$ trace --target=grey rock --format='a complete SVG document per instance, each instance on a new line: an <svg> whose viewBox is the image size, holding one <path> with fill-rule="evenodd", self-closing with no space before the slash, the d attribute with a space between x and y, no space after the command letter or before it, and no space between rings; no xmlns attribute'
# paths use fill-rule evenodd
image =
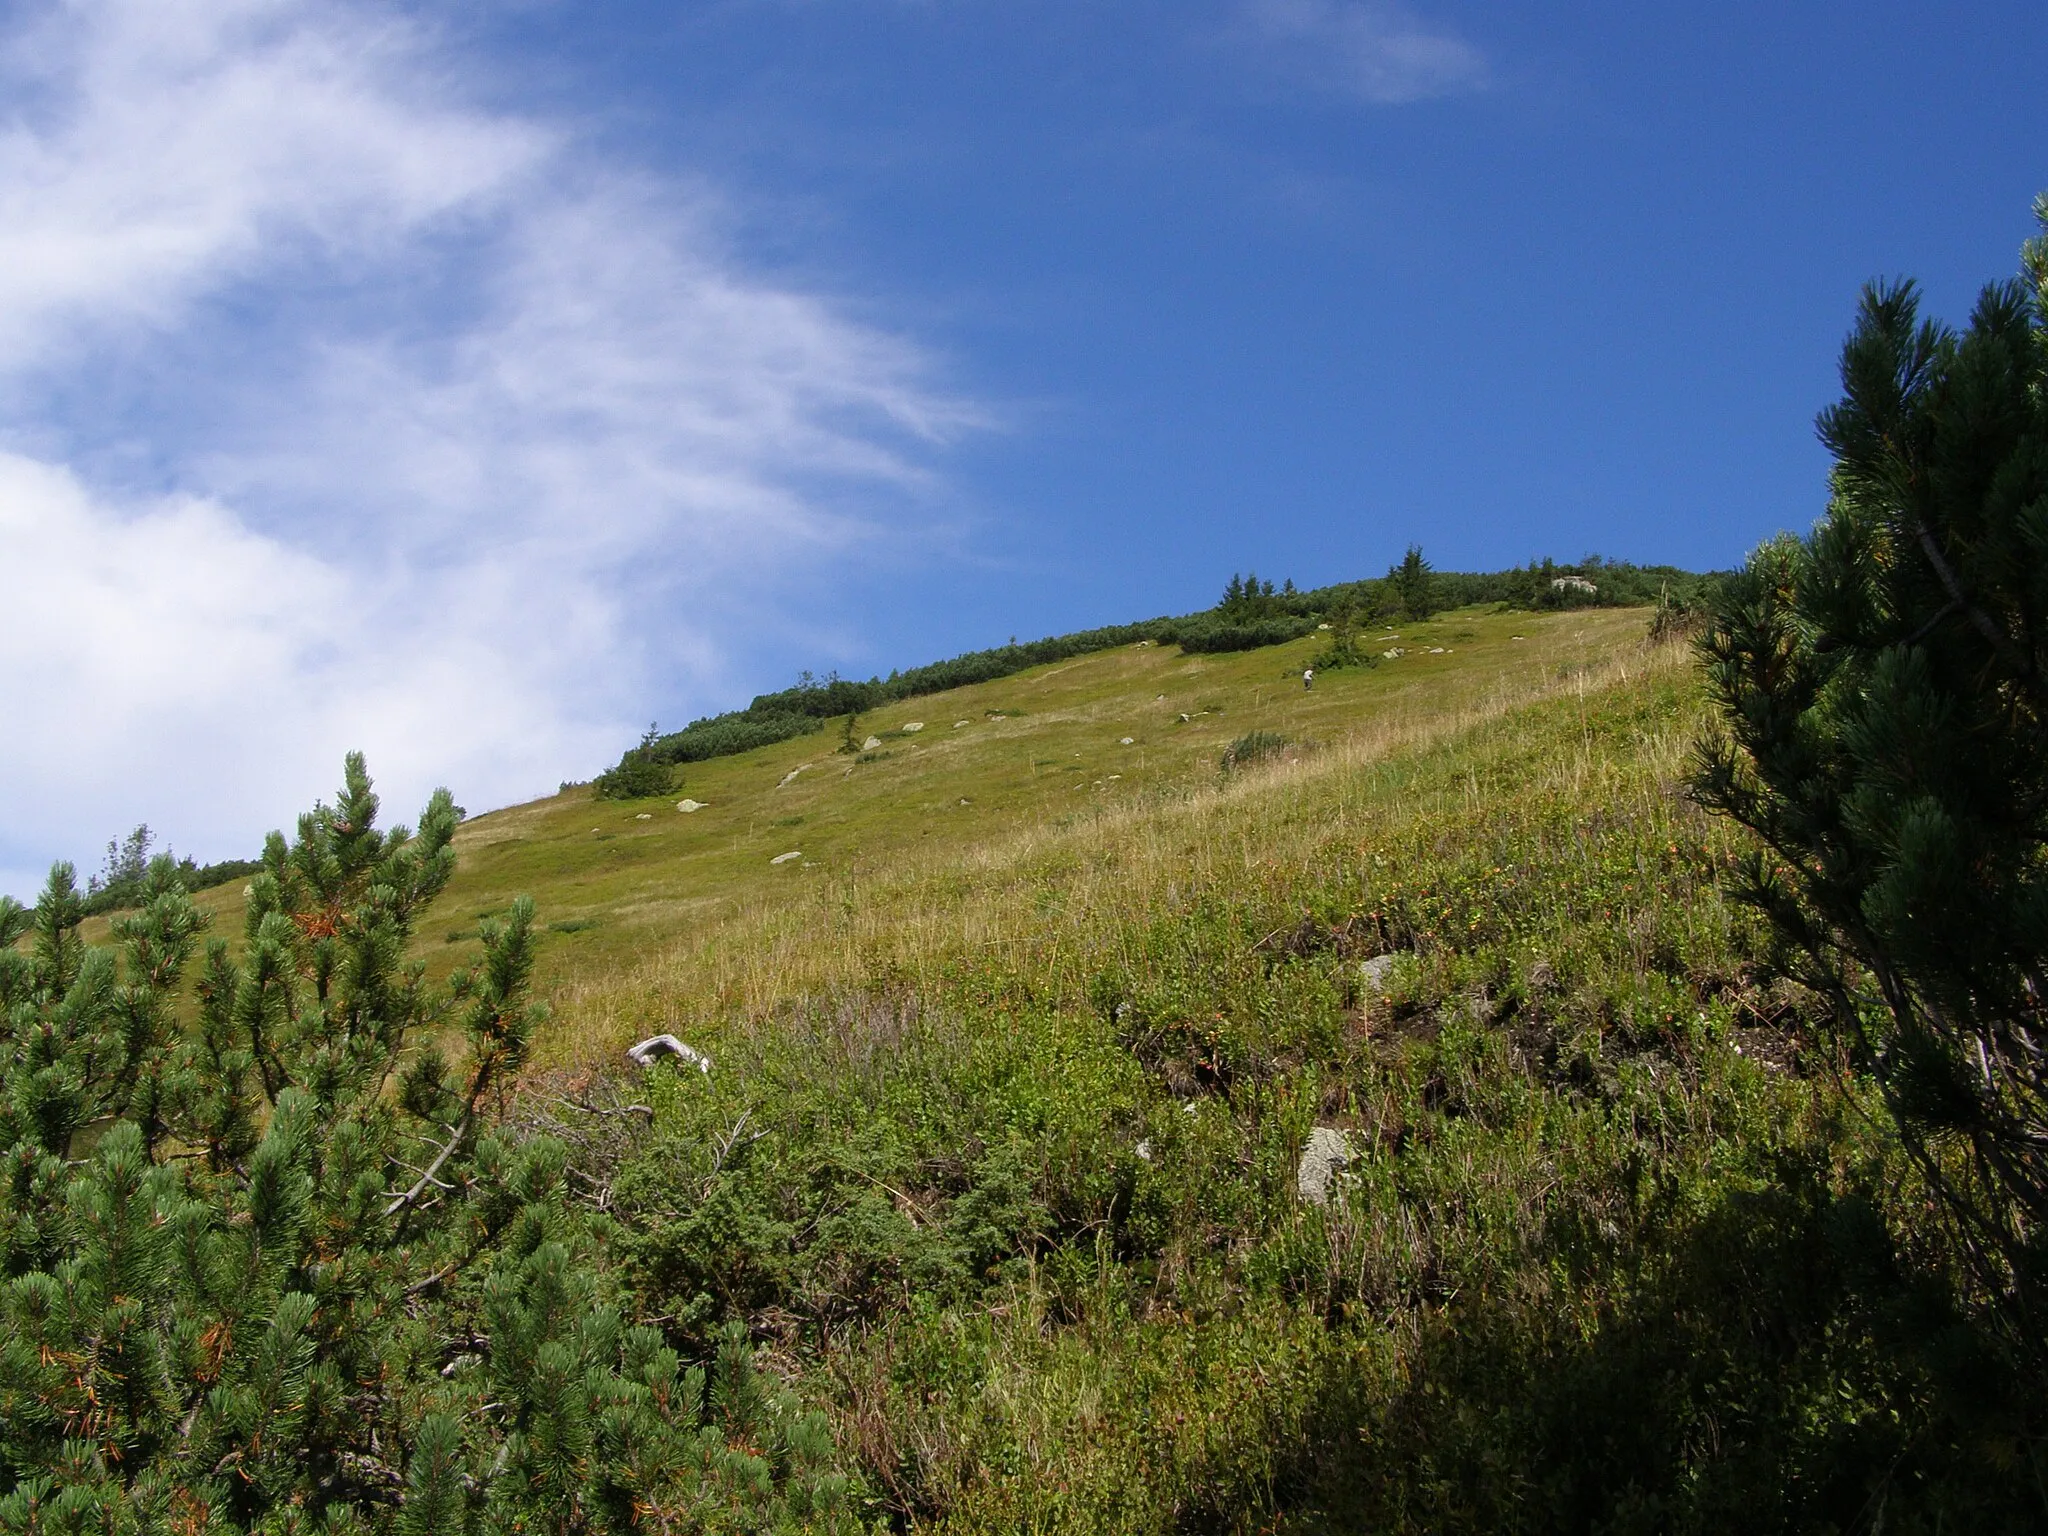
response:
<svg viewBox="0 0 2048 1536"><path fill-rule="evenodd" d="M861 750L870 752L880 749L883 744L879 737L870 735L861 743Z"/></svg>
<svg viewBox="0 0 2048 1536"><path fill-rule="evenodd" d="M770 861L771 865L779 865L803 858L800 850L792 850L773 857Z"/></svg>
<svg viewBox="0 0 2048 1536"><path fill-rule="evenodd" d="M697 801L693 799L686 799L677 803L676 808L678 812L688 814L706 808L707 803Z"/></svg>
<svg viewBox="0 0 2048 1536"><path fill-rule="evenodd" d="M1312 1130L1298 1166L1297 1189L1302 1198L1317 1204L1327 1204L1354 1156L1349 1140L1343 1132L1327 1127L1317 1127Z"/></svg>
<svg viewBox="0 0 2048 1536"><path fill-rule="evenodd" d="M1385 990L1392 972L1398 964L1398 954L1388 953L1363 961L1359 967L1361 980L1368 989L1376 992Z"/></svg>

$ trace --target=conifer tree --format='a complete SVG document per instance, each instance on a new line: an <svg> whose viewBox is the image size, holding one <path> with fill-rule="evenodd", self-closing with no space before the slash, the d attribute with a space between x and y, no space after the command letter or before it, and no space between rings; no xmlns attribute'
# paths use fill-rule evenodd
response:
<svg viewBox="0 0 2048 1536"><path fill-rule="evenodd" d="M1426 619L1435 611L1433 569L1424 558L1419 545L1410 545L1400 563L1389 569L1387 580L1395 593L1405 616L1418 621Z"/></svg>
<svg viewBox="0 0 2048 1536"><path fill-rule="evenodd" d="M531 902L481 927L482 961L436 988L406 951L423 913L453 873L456 808L439 790L414 829L383 829L362 757L351 754L337 801L303 815L292 843L273 833L247 895L240 959L214 939L191 982L197 1017L184 1028L178 1005L203 925L167 857L151 863L144 905L114 922L114 949L84 945L74 871L58 865L33 911L0 899L0 1531L629 1531L649 1523L748 1529L803 1522L831 1530L847 1516L847 1486L821 1458L819 1427L784 1394L761 1392L733 1407L752 1358L741 1335L710 1373L721 1421L706 1421L705 1372L685 1369L659 1333L604 1304L564 1191L565 1149L548 1139L513 1140L488 1124L490 1100L522 1065L540 1012L527 998L535 945ZM437 1038L460 1029L465 1051L452 1063Z"/></svg>
<svg viewBox="0 0 2048 1536"><path fill-rule="evenodd" d="M674 787L675 771L673 764L664 759L657 744L660 738L659 725L651 722L637 746L626 751L620 762L597 777L594 786L599 798L626 800L666 795ZM810 686L800 682L799 687Z"/></svg>
<svg viewBox="0 0 2048 1536"><path fill-rule="evenodd" d="M1904 1141L2017 1339L2041 1351L2048 1237L2048 240L2027 244L2024 280L1987 286L1962 334L1922 320L1911 283L1872 284L1842 354L1843 397L1818 423L1835 460L1827 514L1809 538L1767 543L1727 587L1701 646L1727 729L1704 748L1695 786L1702 800L1754 829L1768 850L1748 866L1744 892L1770 919L1797 974L1822 993L1883 1091Z"/></svg>

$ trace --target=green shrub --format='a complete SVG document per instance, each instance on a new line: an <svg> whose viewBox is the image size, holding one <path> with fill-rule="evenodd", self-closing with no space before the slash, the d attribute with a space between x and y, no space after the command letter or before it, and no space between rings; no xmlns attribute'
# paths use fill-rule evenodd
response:
<svg viewBox="0 0 2048 1536"><path fill-rule="evenodd" d="M595 793L599 799L630 800L666 796L674 787L675 774L670 762L657 751L657 728L651 725L638 747L628 750L618 764L598 775L594 782Z"/></svg>
<svg viewBox="0 0 2048 1536"><path fill-rule="evenodd" d="M445 790L432 797L415 832L377 827L378 803L359 755L350 755L342 793L302 817L292 845L273 832L247 902L241 959L209 941L196 980L196 1020L183 1028L179 993L204 923L173 879L112 926L117 949L85 946L70 867L56 867L34 912L0 900L0 1164L7 1180L0 1249L0 1530L631 1531L675 1523L695 1529L852 1529L853 1493L822 1420L758 1375L743 1328L709 1339L710 1369L686 1366L659 1330L622 1313L605 1284L590 1221L565 1199L566 1148L550 1136L511 1137L486 1124L485 1110L521 1067L539 1011L525 999L535 945L530 901L481 926L482 962L437 988L404 955L421 917L451 875L456 811ZM438 1039L462 1037L467 1059L453 1067Z"/></svg>
<svg viewBox="0 0 2048 1536"><path fill-rule="evenodd" d="M749 712L696 722L681 731L643 745L658 762L687 763L731 755L821 731L825 717L792 711Z"/></svg>
<svg viewBox="0 0 2048 1536"><path fill-rule="evenodd" d="M1726 588L1701 645L1724 728L1703 743L1694 789L1770 847L1745 870L1742 892L1770 921L1799 977L1828 1000L1840 1038L1883 1088L1887 1106L1945 1214L1963 1230L1983 1294L2041 1370L2048 1357L2048 1057L2041 1045L2048 963L2048 480L2048 194L2035 204L2044 233L2026 245L2022 280L1987 286L1961 334L1922 320L1912 283L1870 285L1841 358L1844 399L1821 416L1821 436L1835 456L1828 513L1806 540L1787 535L1760 548Z"/></svg>
<svg viewBox="0 0 2048 1536"><path fill-rule="evenodd" d="M1311 615L1233 620L1219 616L1205 616L1173 623L1172 635L1183 651L1191 653L1226 653L1260 648L1296 640L1315 631L1316 620Z"/></svg>
<svg viewBox="0 0 2048 1536"><path fill-rule="evenodd" d="M1264 730L1255 730L1241 736L1232 742L1222 755L1220 766L1225 774L1277 756L1290 744L1284 735Z"/></svg>

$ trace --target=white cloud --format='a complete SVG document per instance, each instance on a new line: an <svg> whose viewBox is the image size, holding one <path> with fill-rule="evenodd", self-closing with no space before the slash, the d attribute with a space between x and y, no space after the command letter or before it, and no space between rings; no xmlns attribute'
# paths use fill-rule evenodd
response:
<svg viewBox="0 0 2048 1536"><path fill-rule="evenodd" d="M1475 47L1448 31L1427 24L1399 6L1368 0L1246 0L1242 14L1248 31L1295 74L1377 104L1396 105L1483 89L1490 78L1487 61Z"/></svg>
<svg viewBox="0 0 2048 1536"><path fill-rule="evenodd" d="M442 105L432 96L437 83L417 61L423 39L394 20L374 24L343 6L268 0L77 0L49 7L6 40L4 86L17 111L0 142L0 361L17 367L77 341L76 329L126 325L176 326L195 296L290 258L344 260L387 255L424 225L504 192L551 149L551 135L536 125Z"/></svg>
<svg viewBox="0 0 2048 1536"><path fill-rule="evenodd" d="M0 653L9 656L8 730L0 735L0 773L9 833L52 827L73 834L60 852L82 853L135 820L147 819L189 850L253 849L254 839L332 787L346 749L367 749L394 818L409 819L429 785L543 784L557 763L616 739L622 728L598 689L591 712L574 703L590 679L579 674L616 641L614 614L586 583L555 591L520 559L489 558L439 573L369 576L253 531L216 503L178 495L124 505L94 494L66 469L0 453L0 561L11 574L0 610ZM24 865L1 887L24 895L40 873Z"/></svg>
<svg viewBox="0 0 2048 1536"><path fill-rule="evenodd" d="M465 103L432 36L370 6L284 0L74 0L45 8L0 41L0 91L23 106L0 131L0 435L17 450L0 455L0 650L8 659L0 775L0 890L52 855L80 854L142 818L202 856L241 851L334 780L344 748L363 745L397 815L442 781L473 807L533 794L614 754L661 674L717 675L720 626L779 579L881 535L872 506L910 507L932 487L931 449L978 418L933 387L921 352L735 256L716 197L598 162L563 127Z"/></svg>

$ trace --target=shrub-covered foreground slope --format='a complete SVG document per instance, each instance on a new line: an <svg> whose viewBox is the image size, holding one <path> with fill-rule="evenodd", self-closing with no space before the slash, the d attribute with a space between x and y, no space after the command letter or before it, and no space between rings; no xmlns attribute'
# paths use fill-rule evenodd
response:
<svg viewBox="0 0 2048 1536"><path fill-rule="evenodd" d="M1401 633L1402 659L1302 689L1291 652L1194 659L1138 647L918 703L924 730L848 756L816 737L701 766L678 790L711 808L597 806L573 793L466 825L448 892L414 933L437 965L468 952L470 925L532 890L553 951L535 1065L489 1097L495 1126L473 1165L482 1203L431 1250L362 1210L363 1263L314 1232L302 1332L322 1350L345 1307L390 1343L380 1368L359 1345L303 1395L257 1323L177 1342L222 1379L217 1409L190 1409L208 1464L179 1460L180 1397L166 1395L148 1454L163 1477L207 1482L210 1514L285 1529L927 1529L965 1532L2037 1530L2045 1520L2037 1393L1980 1344L1921 1228L1922 1197L1867 1102L1806 1031L1803 996L1764 969L1760 933L1716 888L1736 837L1686 802L1679 785L1704 713L1689 653L1644 643L1642 614L1461 615ZM111 1390L79 1344L39 1353L16 1341L7 1369L52 1391L39 1475L119 1483L144 1456L112 1428L156 1387ZM626 1072L623 1045L670 1028L713 1057L712 1071ZM135 1152L115 1138L77 1173L72 1218L90 1228ZM1341 1133L1353 1157L1325 1204L1301 1195L1296 1166L1316 1131ZM1223 750L1256 729L1314 744L1222 774ZM50 1481L0 1506L0 1523L57 1530ZM237 1416L228 1384L250 1374L277 1402ZM21 1303L55 1312L63 1283L38 1281ZM25 1253L65 1236L10 1229ZM201 1529L192 1499L159 1506Z"/></svg>
<svg viewBox="0 0 2048 1536"><path fill-rule="evenodd" d="M974 766L925 762L910 826L831 804L860 781L826 760L789 812L807 820L727 847L751 879L793 876L794 892L744 888L731 912L628 966L563 976L552 1076L515 1111L572 1142L573 1178L603 1212L591 1239L638 1308L704 1349L719 1320L744 1318L776 1367L822 1408L869 1515L957 1529L1824 1530L2029 1529L2048 1516L2021 1392L1977 1346L1912 1233L1919 1196L1882 1134L1802 1030L1801 997L1762 970L1759 936L1715 888L1734 836L1686 803L1679 784L1703 718L1690 657L1613 620L1445 619L1446 672L1422 681L1396 664L1300 695L1270 658L1232 658L1156 707L1224 706L1175 751L1172 727L1005 684L986 706L1040 711L994 727L1043 744ZM627 1087L652 1107L651 1127L570 1107L613 1100L585 1069L657 1025L707 1048L717 1068ZM1342 1130L1358 1157L1327 1208L1299 1197L1296 1160L1317 1126ZM1253 725L1320 739L1322 750L1218 780L1216 749ZM1008 795L1023 811L970 842L948 802ZM1111 664L1166 679L1180 659L1137 652ZM765 868L771 843L802 844L813 869ZM974 712L925 710L928 734ZM1144 729L1144 763L1116 741Z"/></svg>

